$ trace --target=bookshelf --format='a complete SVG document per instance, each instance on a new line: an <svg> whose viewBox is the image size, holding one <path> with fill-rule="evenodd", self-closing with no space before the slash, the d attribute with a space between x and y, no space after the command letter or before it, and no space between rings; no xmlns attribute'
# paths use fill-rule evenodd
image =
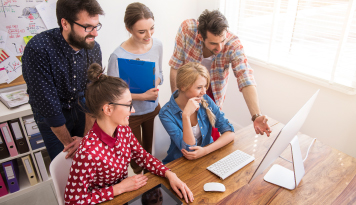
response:
<svg viewBox="0 0 356 205"><path fill-rule="evenodd" d="M8 193L7 195L0 197L0 204L4 204L9 203L14 204L11 202L18 199L18 198L36 190L46 189L50 187L53 191L49 193L53 194L51 202L53 201L53 204L57 204L54 187L51 178L46 181L42 181L42 179L39 168L37 164L36 159L34 155L35 153L40 151L44 152L46 149L46 147L43 147L33 150L30 144L29 137L27 134L22 118L32 114L31 108L29 104L26 104L13 109L9 109L2 103L0 103L0 123L8 121L14 119L20 119L21 129L23 129L27 143L29 148L29 152L23 153L13 157L9 157L0 160L0 164L14 159L18 159L19 169L19 178L20 190L16 192L12 193ZM24 166L22 162L21 157L28 156L26 155L30 156L36 175L38 183L32 186L31 186L25 171ZM5 177L3 181L6 181Z"/></svg>

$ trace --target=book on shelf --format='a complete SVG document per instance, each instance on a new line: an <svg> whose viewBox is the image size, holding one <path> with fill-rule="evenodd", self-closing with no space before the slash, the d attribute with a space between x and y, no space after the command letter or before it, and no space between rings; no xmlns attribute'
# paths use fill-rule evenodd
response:
<svg viewBox="0 0 356 205"><path fill-rule="evenodd" d="M28 103L29 99L29 97L26 91L26 89L19 89L21 90L17 90L9 92L0 93L0 99L7 108L12 108Z"/></svg>

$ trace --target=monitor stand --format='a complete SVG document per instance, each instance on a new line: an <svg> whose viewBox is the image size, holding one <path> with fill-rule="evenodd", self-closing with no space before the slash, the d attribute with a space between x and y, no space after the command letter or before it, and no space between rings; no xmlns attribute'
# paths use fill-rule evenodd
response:
<svg viewBox="0 0 356 205"><path fill-rule="evenodd" d="M282 166L276 164L272 166L272 167L267 173L264 178L265 181L269 182L274 184L285 188L291 190L295 189L297 187L305 173L302 157L299 144L298 138L296 135L291 141L290 143L292 156L293 167L293 171L290 170Z"/></svg>

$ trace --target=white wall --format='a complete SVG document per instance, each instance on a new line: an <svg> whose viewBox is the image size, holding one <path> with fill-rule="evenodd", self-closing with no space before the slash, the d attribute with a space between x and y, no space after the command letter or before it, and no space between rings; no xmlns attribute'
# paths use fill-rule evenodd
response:
<svg viewBox="0 0 356 205"><path fill-rule="evenodd" d="M345 94L287 75L265 68L252 64L251 63L258 86L257 86L261 110L265 114L283 123L287 123L309 98L320 88L320 92L310 113L306 121L301 130L303 133L316 138L326 144L352 156L356 157L356 97ZM238 90L236 81L233 75L230 76L226 99L223 109L230 120L243 126L251 124L249 112L242 96Z"/></svg>

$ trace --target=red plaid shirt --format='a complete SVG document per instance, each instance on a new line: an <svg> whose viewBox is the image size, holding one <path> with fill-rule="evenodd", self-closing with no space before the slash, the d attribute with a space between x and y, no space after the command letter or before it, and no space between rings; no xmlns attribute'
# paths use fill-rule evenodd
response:
<svg viewBox="0 0 356 205"><path fill-rule="evenodd" d="M216 55L213 55L213 59L210 72L212 91L217 105L221 107L225 98L229 72L229 65L230 63L238 84L240 92L244 86L256 85L253 75L253 71L248 63L240 41L237 36L229 32L227 32L226 44L220 53ZM190 19L184 21L181 25L176 36L174 52L169 62L170 66L176 69L189 62L194 62L201 63L203 56L203 45L198 38L198 32L197 28L198 24L197 20Z"/></svg>

